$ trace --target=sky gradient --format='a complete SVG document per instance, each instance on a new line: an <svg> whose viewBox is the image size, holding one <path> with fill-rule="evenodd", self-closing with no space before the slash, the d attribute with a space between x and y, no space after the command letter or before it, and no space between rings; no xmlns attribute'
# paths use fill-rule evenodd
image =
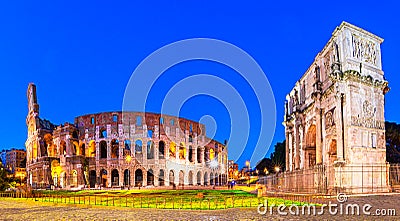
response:
<svg viewBox="0 0 400 221"><path fill-rule="evenodd" d="M173 42L190 38L215 38L236 45L254 58L264 71L274 92L276 107L276 129L271 145L284 140L283 114L285 96L304 73L331 36L334 29L344 20L386 39L381 46L383 70L392 90L386 95L385 117L387 121L400 122L400 115L398 109L400 93L399 61L400 41L400 18L397 3L369 1L337 1L324 4L319 1L310 1L306 4L297 1L272 4L268 2L247 4L243 2L227 1L167 1L140 3L82 2L66 1L41 3L8 1L0 3L0 90L2 125L0 129L0 149L24 148L27 131L25 121L27 113L26 91L29 81L37 85L38 100L40 107L40 116L57 124L72 122L76 116L107 111L121 110L124 91L130 77L138 64L155 50ZM148 111L157 111L165 93L179 80L193 74L205 73L219 76L232 84L244 98L252 119L257 119L259 114L253 92L231 68L211 62L195 61L180 64L166 71L150 95L152 101ZM186 102L179 113L183 117L198 121L203 114L213 116L218 126L215 138L222 142L229 137L230 119L227 111L220 101L206 96L197 96ZM256 120L251 120L251 133L256 133L260 126ZM247 152L251 155L255 140L251 137L246 147ZM241 167L250 156L244 154L238 161ZM229 147L231 152L243 147Z"/></svg>

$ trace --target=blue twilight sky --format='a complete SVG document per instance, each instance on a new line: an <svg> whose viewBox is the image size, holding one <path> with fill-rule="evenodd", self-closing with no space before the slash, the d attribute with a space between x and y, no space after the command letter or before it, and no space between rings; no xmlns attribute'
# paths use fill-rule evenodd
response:
<svg viewBox="0 0 400 221"><path fill-rule="evenodd" d="M26 136L25 118L27 113L26 88L29 82L36 83L41 116L57 124L73 121L76 116L91 113L116 110L121 110L124 91L130 77L137 65L154 51L165 45L180 40L199 37L219 39L238 46L252 56L262 68L272 87L275 98L277 115L276 130L271 145L284 140L283 113L285 95L303 74L330 37L334 29L344 20L367 30L385 39L382 48L383 70L392 90L386 95L386 120L400 122L398 107L400 94L399 60L400 42L400 18L397 3L388 3L384 1L338 1L323 3L319 1L258 1L250 4L244 1L153 1L144 3L100 1L85 2L79 1L50 1L46 3L34 1L2 1L0 7L0 93L2 124L0 128L0 149L15 147L23 149ZM194 74L205 73L218 76L231 83L243 97L250 114L251 134L257 134L260 128L258 107L251 88L231 69L223 65L204 61L194 61L180 64L166 71L150 95L152 101L148 106L148 111L159 111L163 97L174 84L181 79ZM183 105L180 112L181 117L198 120L205 115L213 116L217 125L216 139L222 142L229 137L230 121L227 109L217 99L204 96L195 96ZM257 137L251 135L244 153L238 161L240 166L251 156ZM240 151L244 148L229 146L229 152ZM265 157L260 153L259 159Z"/></svg>

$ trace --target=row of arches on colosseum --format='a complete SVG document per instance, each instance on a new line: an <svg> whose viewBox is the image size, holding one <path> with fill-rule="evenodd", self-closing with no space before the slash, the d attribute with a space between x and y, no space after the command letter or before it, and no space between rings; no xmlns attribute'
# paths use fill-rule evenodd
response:
<svg viewBox="0 0 400 221"><path fill-rule="evenodd" d="M166 150L167 145L163 140L159 141L157 146L153 141L147 141L145 148L141 139L136 139L134 143L134 149L131 148L131 144L130 140L125 140L122 149L123 158L128 155L133 155L139 158L154 159L157 152L158 152L158 159L164 159L167 155L171 158L175 158L183 160L187 158L189 162L195 163L195 162L199 163L206 162L215 158L218 158L219 152L212 148L206 147L203 155L201 147L194 147L190 144L187 149L185 145L182 141L179 146L174 142L170 142L168 150ZM119 151L120 147L118 139L112 139L110 145L110 149L106 140L101 140L99 143L99 159L106 159L110 154L110 158L119 158ZM95 156L95 142L92 140L89 145L90 150L89 151L93 153L91 156ZM84 153L84 150L77 153ZM108 153L109 149L112 152ZM142 154L145 152L145 155ZM146 150L144 151L144 147Z"/></svg>
<svg viewBox="0 0 400 221"><path fill-rule="evenodd" d="M127 139L122 143L117 139L108 140L102 139L97 144L94 139L87 142L81 141L72 136L73 138L68 141L58 139L54 140L51 134L45 134L41 146L45 147L46 151L42 150L40 156L47 156L56 157L60 155L79 155L89 157L96 157L97 152L99 159L126 157L128 155L135 156L138 158L154 159L157 155L157 159L163 159L167 156L170 158L174 158L183 160L187 159L189 162L198 163L206 162L215 158L218 158L219 153L218 148L208 147L203 148L190 145L186 147L185 143L181 142L178 144L174 142L166 142L162 140L155 143L153 140L148 140L143 142L141 138L135 139L132 145L131 140ZM33 154L35 159L38 155ZM226 158L226 155L221 157ZM98 153L96 150L98 147Z"/></svg>
<svg viewBox="0 0 400 221"><path fill-rule="evenodd" d="M115 168L110 170L102 169L97 172L94 170L89 171L89 184L92 189L97 185L104 187L134 186L136 187L149 186L172 186L177 185L181 186L186 185L192 186L196 185L200 186L201 185L225 185L227 181L227 176L224 174L219 174L215 172L206 172L198 171L196 172L189 170L186 175L184 170L166 170L162 169L156 170L151 169L147 170L139 168L137 169L117 169Z"/></svg>

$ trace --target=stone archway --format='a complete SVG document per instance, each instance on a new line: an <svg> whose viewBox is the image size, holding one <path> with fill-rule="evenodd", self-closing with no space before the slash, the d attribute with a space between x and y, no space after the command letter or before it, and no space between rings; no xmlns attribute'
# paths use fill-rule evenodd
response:
<svg viewBox="0 0 400 221"><path fill-rule="evenodd" d="M169 174L169 178L170 186L174 186L175 184L175 175L173 170L170 170Z"/></svg>
<svg viewBox="0 0 400 221"><path fill-rule="evenodd" d="M197 173L197 185L201 185L201 173L199 170Z"/></svg>
<svg viewBox="0 0 400 221"><path fill-rule="evenodd" d="M111 142L111 158L119 158L119 140L115 139L114 138Z"/></svg>
<svg viewBox="0 0 400 221"><path fill-rule="evenodd" d="M107 145L106 141L102 140L104 141L100 141L100 145L99 143L100 149L100 158L104 159L107 158L108 153L107 152Z"/></svg>
<svg viewBox="0 0 400 221"><path fill-rule="evenodd" d="M103 187L107 187L108 185L108 181L107 177L108 173L107 170L103 169L100 171L101 186L102 185Z"/></svg>
<svg viewBox="0 0 400 221"><path fill-rule="evenodd" d="M124 172L124 186L130 186L130 173L129 169L125 169Z"/></svg>
<svg viewBox="0 0 400 221"><path fill-rule="evenodd" d="M154 186L154 173L152 169L149 169L147 172L147 185L150 186Z"/></svg>
<svg viewBox="0 0 400 221"><path fill-rule="evenodd" d="M91 170L89 173L89 184L90 188L95 188L96 182L96 175L97 177L96 172L95 170Z"/></svg>
<svg viewBox="0 0 400 221"><path fill-rule="evenodd" d="M161 169L159 173L159 186L164 186L165 185L164 181L165 177L164 179L165 174L164 176L164 170Z"/></svg>
<svg viewBox="0 0 400 221"><path fill-rule="evenodd" d="M142 185L143 187L143 171L141 169L137 169L135 172L135 186L141 187Z"/></svg>
<svg viewBox="0 0 400 221"><path fill-rule="evenodd" d="M111 173L111 182L112 186L119 186L119 173L117 169L113 169Z"/></svg>
<svg viewBox="0 0 400 221"><path fill-rule="evenodd" d="M189 171L188 176L188 185L193 185L193 172L191 171Z"/></svg>
<svg viewBox="0 0 400 221"><path fill-rule="evenodd" d="M312 168L316 163L316 127L315 125L311 125L307 131L306 138L306 143L304 152L305 162L304 166L307 168Z"/></svg>
<svg viewBox="0 0 400 221"><path fill-rule="evenodd" d="M182 186L184 185L184 171L182 170L180 170L179 175L179 185Z"/></svg>
<svg viewBox="0 0 400 221"><path fill-rule="evenodd" d="M329 159L331 163L332 163L337 160L337 143L336 139L332 139L329 145L328 154L329 152Z"/></svg>
<svg viewBox="0 0 400 221"><path fill-rule="evenodd" d="M206 187L209 183L208 177L208 173L206 171L204 174L204 184Z"/></svg>

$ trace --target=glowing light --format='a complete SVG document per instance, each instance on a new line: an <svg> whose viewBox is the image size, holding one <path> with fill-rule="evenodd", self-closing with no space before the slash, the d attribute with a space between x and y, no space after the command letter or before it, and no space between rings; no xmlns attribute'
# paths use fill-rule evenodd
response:
<svg viewBox="0 0 400 221"><path fill-rule="evenodd" d="M215 157L212 161L211 159L210 166L212 168L217 168L218 166L218 162Z"/></svg>
<svg viewBox="0 0 400 221"><path fill-rule="evenodd" d="M128 154L125 158L125 161L128 163L130 163L132 159L133 158L129 155Z"/></svg>
<svg viewBox="0 0 400 221"><path fill-rule="evenodd" d="M274 168L276 172L279 172L280 170L280 168L278 166Z"/></svg>

